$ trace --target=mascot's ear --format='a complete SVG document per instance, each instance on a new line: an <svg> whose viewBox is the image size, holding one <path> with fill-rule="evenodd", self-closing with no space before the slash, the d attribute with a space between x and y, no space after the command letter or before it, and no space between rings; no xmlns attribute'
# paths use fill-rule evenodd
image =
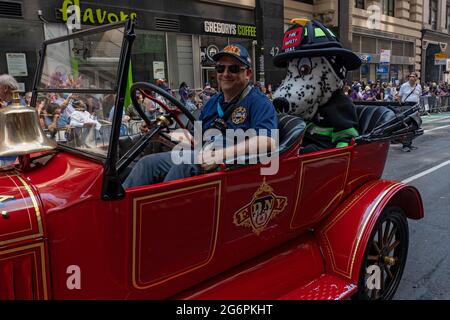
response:
<svg viewBox="0 0 450 320"><path fill-rule="evenodd" d="M285 98L281 97L283 98L277 98L273 100L273 104L275 108L278 113L285 113L289 112L290 106L290 105L289 101Z"/></svg>

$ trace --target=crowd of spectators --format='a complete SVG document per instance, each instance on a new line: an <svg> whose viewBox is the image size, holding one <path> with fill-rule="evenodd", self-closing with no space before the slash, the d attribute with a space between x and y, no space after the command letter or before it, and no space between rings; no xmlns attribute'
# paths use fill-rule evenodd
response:
<svg viewBox="0 0 450 320"><path fill-rule="evenodd" d="M374 82L370 81L366 83L363 81L354 81L345 85L344 90L345 94L350 97L354 101L399 101L400 99L399 92L400 94L401 83L390 83L378 81ZM434 96L432 97L446 96L450 96L450 84L446 82L442 81L439 83L429 81L425 83L419 83L422 90L421 96L425 97Z"/></svg>

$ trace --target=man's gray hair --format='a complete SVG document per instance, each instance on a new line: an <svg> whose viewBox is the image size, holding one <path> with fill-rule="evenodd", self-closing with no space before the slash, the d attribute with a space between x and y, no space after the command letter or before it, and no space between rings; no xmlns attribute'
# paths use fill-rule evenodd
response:
<svg viewBox="0 0 450 320"><path fill-rule="evenodd" d="M17 90L19 89L19 85L15 78L8 74L2 74L4 75L0 75L0 86L6 86L10 88L12 90Z"/></svg>

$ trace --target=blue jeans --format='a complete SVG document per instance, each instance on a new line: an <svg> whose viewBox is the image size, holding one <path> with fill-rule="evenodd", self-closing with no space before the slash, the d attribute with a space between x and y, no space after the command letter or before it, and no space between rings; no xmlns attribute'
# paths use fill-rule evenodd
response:
<svg viewBox="0 0 450 320"><path fill-rule="evenodd" d="M163 153L151 154L140 159L124 182L122 187L128 188L146 185L164 181L164 182L188 177L198 175L203 173L203 170L201 166L192 164L183 164L175 165L172 161L171 156L171 152L165 152ZM190 152L192 161L194 157L194 153Z"/></svg>
<svg viewBox="0 0 450 320"><path fill-rule="evenodd" d="M13 157L0 157L0 167L9 165L15 162L17 158L16 156L11 156Z"/></svg>

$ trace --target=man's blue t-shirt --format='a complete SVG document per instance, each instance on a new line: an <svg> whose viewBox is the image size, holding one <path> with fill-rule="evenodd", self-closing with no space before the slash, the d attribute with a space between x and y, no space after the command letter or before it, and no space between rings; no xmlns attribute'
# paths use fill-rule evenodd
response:
<svg viewBox="0 0 450 320"><path fill-rule="evenodd" d="M261 129L267 129L267 136L271 136L271 130L278 128L278 122L276 112L272 102L261 92L257 89L253 88L242 101L239 102L238 105L227 119L226 124L228 129L243 129L241 130L254 129L259 135ZM223 92L212 97L203 108L199 120L202 121L203 132L210 128L211 124L219 117L218 103L222 109L224 98ZM227 109L222 110L225 114Z"/></svg>

